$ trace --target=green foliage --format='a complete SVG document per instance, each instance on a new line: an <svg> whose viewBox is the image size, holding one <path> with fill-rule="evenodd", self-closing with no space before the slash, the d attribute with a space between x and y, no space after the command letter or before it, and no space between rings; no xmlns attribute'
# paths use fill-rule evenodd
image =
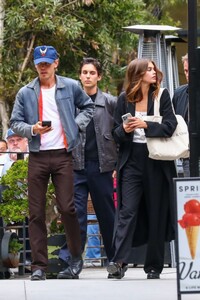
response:
<svg viewBox="0 0 200 300"><path fill-rule="evenodd" d="M11 239L9 243L9 247L8 252L16 255L16 253L17 255L22 248L23 248L23 244L19 242L17 238L12 238L14 239Z"/></svg>
<svg viewBox="0 0 200 300"><path fill-rule="evenodd" d="M3 63L4 83L6 87L4 90L4 95L7 101L12 104L16 93L20 87L33 79L36 75L32 61L32 54L28 59L26 67L20 82L18 84L18 79L22 65L29 49L32 39L35 38L34 46L41 44L51 44L56 47L61 57L61 61L59 69L59 74L71 77L78 78L78 68L80 61L85 56L94 56L100 59L105 67L104 72L104 79L101 84L106 88L109 86L109 82L113 77L110 66L113 65L113 51L118 51L119 47L123 52L124 57L133 47L133 37L122 29L123 26L130 25L130 21L136 23L141 21L145 15L144 5L142 0L109 1L107 0L86 1L24 0L19 1L7 0L6 5L3 57ZM120 62L114 62L115 68L120 68Z"/></svg>
<svg viewBox="0 0 200 300"><path fill-rule="evenodd" d="M49 246L48 244L48 259L54 259L52 258L58 259L58 255L53 253L60 251L58 250L60 250L60 246Z"/></svg>
<svg viewBox="0 0 200 300"><path fill-rule="evenodd" d="M21 0L7 0L5 3L4 38L2 66L4 88L0 92L11 107L16 94L20 87L31 81L36 75L32 59L32 51L35 46L42 44L52 45L57 49L60 54L60 59L59 74L77 79L80 61L86 56L92 56L97 58L103 63L104 75L100 85L103 90L108 90L114 94L117 94L118 87L124 79L124 68L130 60L137 56L138 35L125 31L123 27L136 24L161 24L174 25L178 24L171 19L167 11L167 7L186 0L117 0L113 1L109 0Z"/></svg>
<svg viewBox="0 0 200 300"><path fill-rule="evenodd" d="M7 172L1 179L0 184L7 188L2 192L2 197L3 201L0 205L0 215L6 223L19 222L23 222L28 215L28 188L27 184L28 168L28 159L24 160L19 160L15 162L12 166ZM55 190L51 181L48 186L46 197L47 201L46 202L46 210L48 225L51 226L52 220L56 220L60 216L54 212L55 200ZM61 227L59 224L58 227L59 232L61 231ZM56 231L55 226L53 227Z"/></svg>
<svg viewBox="0 0 200 300"><path fill-rule="evenodd" d="M25 221L25 219L28 215L28 202L27 179L27 172L28 164L27 160L17 160L7 172L1 179L1 184L7 188L2 192L3 203L0 204L0 214L4 219L4 221L8 223L13 222Z"/></svg>
<svg viewBox="0 0 200 300"><path fill-rule="evenodd" d="M52 234L60 233L64 233L65 231L64 232L64 228L63 224L58 222L57 219L55 220L53 220L50 225L49 232Z"/></svg>

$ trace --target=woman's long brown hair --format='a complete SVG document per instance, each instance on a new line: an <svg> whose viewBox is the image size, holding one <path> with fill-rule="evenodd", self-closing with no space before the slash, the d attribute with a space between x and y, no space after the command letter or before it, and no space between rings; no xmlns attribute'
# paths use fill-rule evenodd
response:
<svg viewBox="0 0 200 300"><path fill-rule="evenodd" d="M125 89L128 102L134 103L136 102L140 102L143 98L141 87L142 79L148 68L149 61L150 62L154 65L154 66L156 74L156 83L150 85L154 87L153 98L155 98L158 94L160 86L160 84L163 78L163 74L157 67L153 60L142 58L140 59L135 59L130 62L127 68L126 74L126 78Z"/></svg>

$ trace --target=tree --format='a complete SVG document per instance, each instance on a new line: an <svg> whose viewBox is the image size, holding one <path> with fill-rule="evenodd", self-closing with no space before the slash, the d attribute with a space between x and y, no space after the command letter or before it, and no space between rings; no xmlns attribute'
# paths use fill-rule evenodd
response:
<svg viewBox="0 0 200 300"><path fill-rule="evenodd" d="M4 41L2 53L3 59L1 63L3 76L3 82L4 86L1 90L5 102L9 104L11 110L15 96L20 87L33 79L36 75L32 61L32 53L35 46L41 44L51 44L57 49L61 57L59 71L61 75L78 78L78 70L80 62L84 56L93 56L98 58L103 63L104 75L100 85L104 90L108 90L116 94L117 92L117 85L120 84L124 76L125 67L130 59L135 58L137 49L138 36L125 31L123 27L135 24L162 24L162 18L166 18L165 14L159 17L152 13L157 6L163 8L162 2L166 3L170 1L144 0L81 0L6 0L5 4L4 33ZM175 24L170 20L170 24Z"/></svg>

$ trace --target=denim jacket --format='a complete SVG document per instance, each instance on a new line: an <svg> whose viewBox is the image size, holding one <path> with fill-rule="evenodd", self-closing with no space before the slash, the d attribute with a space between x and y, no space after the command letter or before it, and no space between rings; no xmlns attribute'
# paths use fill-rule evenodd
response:
<svg viewBox="0 0 200 300"><path fill-rule="evenodd" d="M57 106L59 115L63 129L67 139L68 146L67 151L69 152L77 146L79 142L79 132L84 131L86 128L93 115L94 107L94 103L86 93L82 89L78 82L72 79L56 75L56 86L55 99ZM33 152L38 152L40 149L40 135L32 135L31 129L34 124L38 122L39 118L38 100L40 91L40 85L39 78L35 78L32 82L21 88L17 94L16 97L10 121L10 126L15 133L28 138L29 142L29 150ZM80 112L76 117L76 110L78 107Z"/></svg>
<svg viewBox="0 0 200 300"><path fill-rule="evenodd" d="M97 144L100 169L100 172L105 172L112 171L115 169L117 157L117 147L115 143L112 135L112 131L114 123L113 115L115 108L117 104L117 98L109 94L105 93L98 89L97 95L95 101L95 109L93 118ZM85 165L85 152L86 132L81 132L81 142L76 149L72 152L74 160L74 170L80 170L84 169Z"/></svg>

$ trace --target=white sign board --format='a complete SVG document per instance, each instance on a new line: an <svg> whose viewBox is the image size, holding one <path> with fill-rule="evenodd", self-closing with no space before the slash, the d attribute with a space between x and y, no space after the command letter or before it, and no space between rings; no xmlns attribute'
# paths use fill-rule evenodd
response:
<svg viewBox="0 0 200 300"><path fill-rule="evenodd" d="M177 236L176 240L177 266L177 275L179 296L181 292L182 293L200 293L200 178L185 178L183 179L175 179L175 193L177 209Z"/></svg>

